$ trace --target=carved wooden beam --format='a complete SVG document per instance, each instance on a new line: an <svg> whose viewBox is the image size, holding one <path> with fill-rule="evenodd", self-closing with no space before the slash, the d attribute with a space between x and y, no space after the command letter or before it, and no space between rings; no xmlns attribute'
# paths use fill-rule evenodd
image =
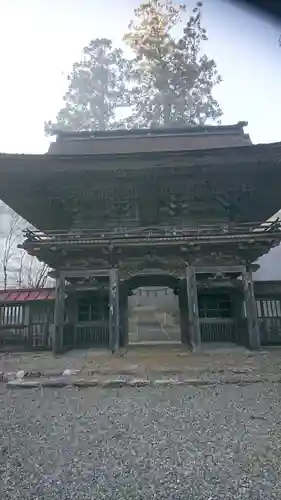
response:
<svg viewBox="0 0 281 500"><path fill-rule="evenodd" d="M55 298L54 321L53 344L53 352L56 354L62 353L63 349L64 320L65 302L65 279L61 272L57 277L56 282Z"/></svg>
<svg viewBox="0 0 281 500"><path fill-rule="evenodd" d="M240 274L244 271L244 266L240 265L234 266L221 265L223 266L196 266L195 268L196 274L207 274L216 275L233 274L235 273Z"/></svg>
<svg viewBox="0 0 281 500"><path fill-rule="evenodd" d="M90 279L98 277L107 276L109 276L109 268L107 269L78 269L74 270L68 269L64 269L59 273L65 278L63 279L72 278L86 278Z"/></svg>

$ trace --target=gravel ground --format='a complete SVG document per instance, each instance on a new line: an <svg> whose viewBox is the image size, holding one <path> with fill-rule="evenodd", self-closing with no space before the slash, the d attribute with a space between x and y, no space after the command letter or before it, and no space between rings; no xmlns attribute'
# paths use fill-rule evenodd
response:
<svg viewBox="0 0 281 500"><path fill-rule="evenodd" d="M59 357L54 357L51 352L31 353L18 353L8 354L0 353L0 372L11 372L21 370L27 371L62 372L67 368L76 369L98 373L105 372L121 375L123 371L137 373L140 377L158 372L182 373L189 377L217 373L237 371L247 371L260 376L281 375L280 366L281 349L277 348L259 352L253 352L238 346L223 347L204 345L204 349L197 353L191 353L183 346L175 348L159 346L141 347L129 349L127 353L122 356L118 355L114 356L108 351L100 351L92 349L71 351Z"/></svg>
<svg viewBox="0 0 281 500"><path fill-rule="evenodd" d="M243 387L230 386L202 388L186 388L161 389L153 388L109 390L93 389L80 390L74 388L34 390L7 390L4 385L0 386L0 497L4 499L114 499L202 500L235 499L281 499L281 446L280 407L281 397L279 384L255 384Z"/></svg>

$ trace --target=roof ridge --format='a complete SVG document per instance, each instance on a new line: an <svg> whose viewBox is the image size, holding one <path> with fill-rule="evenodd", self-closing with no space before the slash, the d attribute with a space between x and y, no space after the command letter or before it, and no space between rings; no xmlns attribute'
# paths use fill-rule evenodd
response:
<svg viewBox="0 0 281 500"><path fill-rule="evenodd" d="M240 121L235 124L193 125L189 125L170 127L144 128L121 129L103 130L87 130L77 131L54 129L51 134L53 136L57 136L58 140L78 137L87 139L104 138L141 136L142 137L162 135L172 135L200 133L213 133L217 131L226 132L236 131L240 129L242 133L244 133L243 128L248 125L248 121Z"/></svg>

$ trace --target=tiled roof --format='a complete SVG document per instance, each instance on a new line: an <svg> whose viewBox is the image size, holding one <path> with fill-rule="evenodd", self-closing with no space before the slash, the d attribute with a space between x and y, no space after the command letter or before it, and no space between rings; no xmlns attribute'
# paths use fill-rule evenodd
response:
<svg viewBox="0 0 281 500"><path fill-rule="evenodd" d="M240 122L234 125L214 126L193 126L170 128L142 129L82 132L56 132L56 141L51 143L48 154L68 154L72 155L95 154L140 153L149 152L172 151L185 151L235 147L251 145L251 141L248 135L244 133L244 127L248 124L245 122Z"/></svg>
<svg viewBox="0 0 281 500"><path fill-rule="evenodd" d="M39 301L54 300L55 298L55 292L54 288L27 288L25 289L18 289L0 290L0 303L12 303L10 302L18 303L35 301Z"/></svg>

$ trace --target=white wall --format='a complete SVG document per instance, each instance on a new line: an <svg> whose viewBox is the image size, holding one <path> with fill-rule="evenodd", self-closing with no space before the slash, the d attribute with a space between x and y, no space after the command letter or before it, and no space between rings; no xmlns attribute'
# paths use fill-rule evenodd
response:
<svg viewBox="0 0 281 500"><path fill-rule="evenodd" d="M260 265L260 269L257 272L253 274L254 279L263 281L270 280L281 280L281 244L277 247L271 249L269 253L261 257L256 263Z"/></svg>
<svg viewBox="0 0 281 500"><path fill-rule="evenodd" d="M273 248L266 254L261 257L256 263L260 266L259 270L255 273L253 275L254 280L266 281L275 280L281 280L281 244L278 246ZM281 208L268 220L271 221L281 220Z"/></svg>

